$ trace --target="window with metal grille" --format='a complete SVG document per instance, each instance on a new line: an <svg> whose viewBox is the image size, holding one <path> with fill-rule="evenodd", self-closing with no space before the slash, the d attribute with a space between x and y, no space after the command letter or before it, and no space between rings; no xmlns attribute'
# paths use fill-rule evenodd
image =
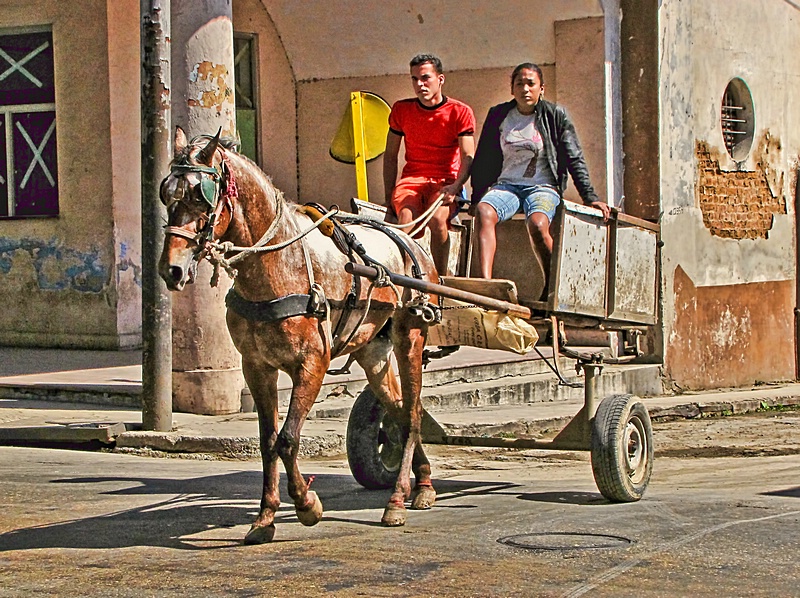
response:
<svg viewBox="0 0 800 598"><path fill-rule="evenodd" d="M727 151L734 160L740 162L746 158L752 146L754 132L755 128L753 103L749 88L743 79L737 77L731 80L724 91L721 110L721 123L723 138Z"/></svg>
<svg viewBox="0 0 800 598"><path fill-rule="evenodd" d="M57 174L55 94L52 31L43 29L27 29L14 32L0 30L0 218L15 218L41 216L56 216L58 212L58 183Z"/></svg>
<svg viewBox="0 0 800 598"><path fill-rule="evenodd" d="M241 140L240 152L254 161L258 161L258 143L257 78L256 67L257 63L256 40L255 36L251 34L234 33L234 68L237 129Z"/></svg>

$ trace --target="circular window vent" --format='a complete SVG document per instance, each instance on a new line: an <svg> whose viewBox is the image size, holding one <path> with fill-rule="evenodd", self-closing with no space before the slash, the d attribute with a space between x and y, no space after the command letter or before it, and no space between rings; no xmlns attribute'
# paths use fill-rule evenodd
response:
<svg viewBox="0 0 800 598"><path fill-rule="evenodd" d="M742 79L737 77L731 80L724 91L721 110L721 124L724 141L727 151L735 161L743 161L747 156L752 146L754 131L754 114L752 97L748 86Z"/></svg>

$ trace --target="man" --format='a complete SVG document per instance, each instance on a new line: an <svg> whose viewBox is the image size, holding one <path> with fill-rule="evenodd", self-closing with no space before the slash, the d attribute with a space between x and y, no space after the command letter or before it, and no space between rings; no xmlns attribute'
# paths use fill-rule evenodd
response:
<svg viewBox="0 0 800 598"><path fill-rule="evenodd" d="M496 248L496 225L521 211L525 214L527 229L531 244L548 268L554 243L549 228L570 175L584 203L599 210L606 221L610 215L610 207L598 197L590 182L588 170L574 127L563 108L543 99L544 83L541 68L531 63L522 63L515 68L511 76L512 100L495 106L490 109L483 127L472 171L473 211L477 216L478 258L482 278L491 278Z"/></svg>
<svg viewBox="0 0 800 598"><path fill-rule="evenodd" d="M431 253L439 274L446 276L449 250L448 223L458 210L456 200L468 178L474 153L474 139L475 119L472 109L463 102L444 96L442 88L445 80L440 59L430 54L419 54L410 61L411 78L416 98L400 100L393 105L389 118L389 128L383 165L386 204L394 210L400 224L406 224L418 218L441 196L442 202L427 224L431 234ZM401 178L397 180L399 148L404 140L405 146L405 163Z"/></svg>

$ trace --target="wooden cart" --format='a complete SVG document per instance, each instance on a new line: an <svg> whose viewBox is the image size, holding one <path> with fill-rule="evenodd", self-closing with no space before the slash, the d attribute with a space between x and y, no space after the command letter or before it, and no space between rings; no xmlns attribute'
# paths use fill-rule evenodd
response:
<svg viewBox="0 0 800 598"><path fill-rule="evenodd" d="M575 359L584 376L584 403L580 410L552 440L448 435L426 411L423 423L423 443L461 446L590 451L593 474L600 492L609 500L623 502L640 500L649 482L653 465L652 426L646 407L633 395L598 396L598 380L605 364L627 362L643 355L641 338L657 320L659 226L618 212L604 223L598 210L563 201L554 220L554 251L548 279L551 283L546 299L508 296L510 300L474 292L481 284L475 279L445 279L444 285L434 285L392 273L393 283L521 317L550 338L554 355L548 362L554 373L563 381L558 368L559 355ZM399 427L386 413L368 386L356 400L347 425L347 455L354 478L366 488L386 488L394 485L401 459L402 441ZM571 327L617 332L618 345L611 357L605 352L588 352L570 347L567 332ZM351 265L352 273L371 278L378 274L373 268ZM462 248L459 252L463 259L470 260L470 252ZM471 239L462 231L467 248ZM522 281L522 287L530 287L529 281Z"/></svg>

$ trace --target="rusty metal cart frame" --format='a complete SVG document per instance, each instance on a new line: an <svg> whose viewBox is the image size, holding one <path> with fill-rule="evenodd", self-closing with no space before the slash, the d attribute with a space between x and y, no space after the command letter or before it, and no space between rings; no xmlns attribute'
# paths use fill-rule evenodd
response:
<svg viewBox="0 0 800 598"><path fill-rule="evenodd" d="M639 339L657 319L659 226L615 211L606 224L594 209L563 201L554 220L554 248L549 277L550 287L545 301L508 302L445 285L435 285L389 272L392 283L521 317L540 329L549 330L553 351L552 362L545 360L561 381L565 382L558 368L559 355L575 359L579 370L584 371L584 403L580 410L552 440L449 435L426 411L423 423L423 443L457 446L589 451L595 480L600 491L609 500L623 502L640 500L649 482L653 465L652 425L645 406L634 395L612 395L601 400L597 385L604 364L624 363L643 355ZM348 424L347 449L351 470L359 483L368 488L383 488L393 485L400 460L396 448L402 445L399 427L387 416L368 386L356 400ZM616 356L609 357L602 352L588 353L570 348L564 325L620 332L621 339ZM373 268L350 264L348 270L357 275L374 279L379 273Z"/></svg>

